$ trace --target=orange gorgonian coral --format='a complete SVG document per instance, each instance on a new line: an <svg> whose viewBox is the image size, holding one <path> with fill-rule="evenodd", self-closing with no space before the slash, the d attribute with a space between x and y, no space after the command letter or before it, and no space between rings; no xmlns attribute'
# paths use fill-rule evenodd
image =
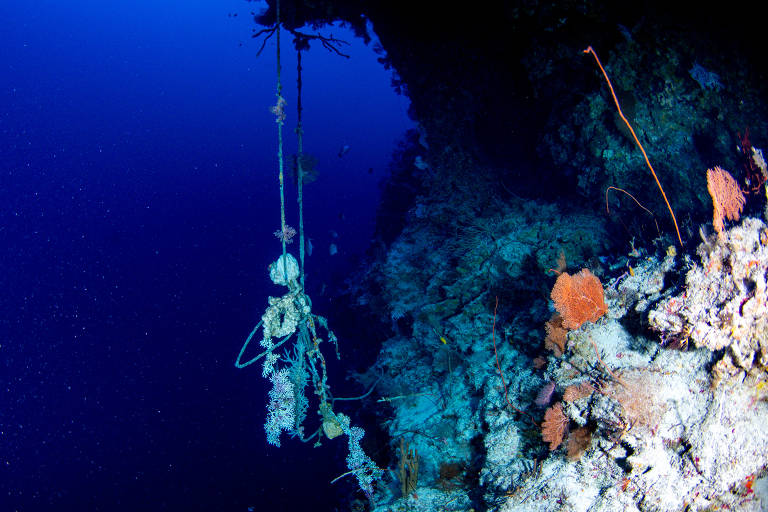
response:
<svg viewBox="0 0 768 512"><path fill-rule="evenodd" d="M583 382L583 383L571 385L566 387L563 394L563 402L571 402L588 396L592 394L595 390L593 386L587 382Z"/></svg>
<svg viewBox="0 0 768 512"><path fill-rule="evenodd" d="M724 228L724 217L733 222L738 220L745 204L745 198L737 182L730 173L718 166L707 171L707 187L713 201L714 210L713 215L713 225L716 232L720 234Z"/></svg>
<svg viewBox="0 0 768 512"><path fill-rule="evenodd" d="M551 297L554 302L555 308L562 317L562 326L567 329L577 329L586 321L595 322L608 310L604 299L604 293L602 285L597 277L586 268L572 276L565 272L559 275L551 292Z"/></svg>
<svg viewBox="0 0 768 512"><path fill-rule="evenodd" d="M549 450L555 450L561 444L567 431L569 420L567 416L565 415L561 404L557 403L545 411L545 418L541 425L543 441L549 443Z"/></svg>
<svg viewBox="0 0 768 512"><path fill-rule="evenodd" d="M565 351L567 339L567 331L563 326L562 317L556 312L545 324L545 330L546 334L545 341L545 348L553 351L556 357L560 357Z"/></svg>

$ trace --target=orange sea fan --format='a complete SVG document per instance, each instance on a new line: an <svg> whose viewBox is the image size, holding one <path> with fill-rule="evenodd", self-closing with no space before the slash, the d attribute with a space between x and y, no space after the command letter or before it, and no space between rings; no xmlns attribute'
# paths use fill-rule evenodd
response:
<svg viewBox="0 0 768 512"><path fill-rule="evenodd" d="M554 352L555 357L560 357L565 352L567 337L567 330L563 327L562 316L556 313L545 324L545 330L546 334L545 341L545 348Z"/></svg>
<svg viewBox="0 0 768 512"><path fill-rule="evenodd" d="M568 427L569 419L564 413L561 403L557 403L545 411L545 418L541 425L542 433L542 439L549 444L549 450L555 450L562 442Z"/></svg>
<svg viewBox="0 0 768 512"><path fill-rule="evenodd" d="M716 232L720 234L724 228L724 217L733 222L738 220L745 204L745 198L737 182L730 173L718 166L707 171L707 187L713 201L714 210L713 215L713 225Z"/></svg>
<svg viewBox="0 0 768 512"><path fill-rule="evenodd" d="M563 401L567 402L571 402L588 396L594 392L594 387L587 382L583 382L583 383L571 385L566 387L564 391L563 397Z"/></svg>
<svg viewBox="0 0 768 512"><path fill-rule="evenodd" d="M551 297L554 302L555 308L562 317L562 325L567 329L577 329L586 321L596 322L607 310L604 298L604 290L598 278L586 268L572 276L565 272L559 275L551 292Z"/></svg>

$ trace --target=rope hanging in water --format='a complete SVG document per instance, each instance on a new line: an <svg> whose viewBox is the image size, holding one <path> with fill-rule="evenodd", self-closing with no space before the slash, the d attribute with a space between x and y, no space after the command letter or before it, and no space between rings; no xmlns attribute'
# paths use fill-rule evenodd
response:
<svg viewBox="0 0 768 512"><path fill-rule="evenodd" d="M286 245L289 238L287 235L288 231L285 219L284 169L283 140L283 126L285 119L285 100L282 95L281 71L280 18L280 2L276 1L276 72L277 80L276 89L277 103L273 108L273 112L276 116L278 128L278 155L279 177L280 203L280 221L281 223L280 238L282 246L283 270L286 281L287 281Z"/></svg>
<svg viewBox="0 0 768 512"><path fill-rule="evenodd" d="M295 36L294 43L297 52L297 125L295 130L298 148L294 168L297 180L297 198L299 222L299 264L300 273L297 284L302 292L304 291L305 271L305 241L303 207L303 185L307 178L307 172L314 173L313 165L308 164L303 151L302 98L302 51L308 50L310 41L318 41L327 50L331 51L344 58L351 58L341 51L341 47L350 43L330 36L323 36L319 34L307 34L291 28L281 27L280 1L276 0L275 5L276 18L274 26L257 31L253 38L264 36L262 43L256 54L258 56L265 49L266 43L272 36L276 36L276 104L269 109L275 116L278 127L278 158L280 194L280 229L274 233L281 241L282 255L277 265L288 265L290 255L286 246L297 232L285 222L285 162L283 138L283 127L286 117L286 100L282 95L281 66L281 32L283 28ZM283 282L289 282L288 268L276 269L283 274Z"/></svg>
<svg viewBox="0 0 768 512"><path fill-rule="evenodd" d="M304 158L303 149L302 103L302 58L301 47L297 46L297 125L296 129L297 139L297 154L296 163L297 185L297 199L299 215L299 252L300 276L299 285L304 292L305 267L304 232L303 205L303 189L304 175L303 162Z"/></svg>
<svg viewBox="0 0 768 512"><path fill-rule="evenodd" d="M278 159L280 195L280 230L275 233L281 241L282 254L269 268L270 278L274 284L286 286L288 290L282 297L268 297L269 305L258 323L249 334L234 363L237 368L243 368L263 359L262 375L271 381L265 426L267 442L279 448L281 434L285 433L306 443L316 438L316 447L322 438L333 439L343 434L349 438L348 473L356 476L359 485L372 502L375 482L381 478L383 471L361 450L360 441L364 434L363 428L351 425L349 416L333 410L336 399L331 393L327 380L327 364L319 346L325 341L332 342L339 360L338 341L324 317L313 313L311 300L304 290L304 243L303 186L307 171L312 172L311 166L304 161L302 115L302 51L309 48L308 40L318 40L328 49L342 55L337 46L342 43L332 37L306 35L291 29L287 29L296 36L295 43L297 54L297 138L298 150L295 162L299 216L300 265L285 247L297 232L286 224L285 213L283 126L286 117L281 78L280 1L276 0L276 24L258 34L277 35L277 101L270 111L275 115L278 128ZM317 410L321 422L309 436L305 431L304 423L309 409L309 400L304 390L308 385L312 387L317 400ZM247 348L260 329L264 332L260 341L261 352L243 362ZM286 349L282 347L290 340L296 340Z"/></svg>

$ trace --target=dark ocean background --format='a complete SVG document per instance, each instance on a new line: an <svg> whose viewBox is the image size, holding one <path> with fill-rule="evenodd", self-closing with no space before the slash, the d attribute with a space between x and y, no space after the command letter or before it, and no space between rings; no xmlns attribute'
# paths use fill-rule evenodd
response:
<svg viewBox="0 0 768 512"><path fill-rule="evenodd" d="M355 481L328 482L345 471L345 450L333 445L316 448L286 438L279 449L267 444L264 433L267 385L257 365L240 371L233 364L242 343L263 312L268 296L283 293L268 280L267 267L281 251L273 232L279 228L276 123L268 108L276 102L274 38L257 58L260 41L250 39L260 5L241 0L137 2L122 3L81 0L74 2L2 2L0 8L0 269L0 510L300 510L331 510L340 497L355 493ZM407 115L408 101L391 88L391 75L377 59L373 42L367 45L342 26L321 31L349 42L347 60L314 44L304 57L305 151L318 158L319 179L305 188L306 229L315 250L307 262L307 288L318 314L329 316L339 336L342 358L363 343L335 312L335 299L371 241L379 189L398 141L412 124ZM295 153L295 51L284 33L283 78L287 103L286 154ZM350 359L334 365L337 396L360 395L364 390L344 378ZM288 223L297 227L295 194L288 192ZM329 244L337 244L340 253L330 256Z"/></svg>

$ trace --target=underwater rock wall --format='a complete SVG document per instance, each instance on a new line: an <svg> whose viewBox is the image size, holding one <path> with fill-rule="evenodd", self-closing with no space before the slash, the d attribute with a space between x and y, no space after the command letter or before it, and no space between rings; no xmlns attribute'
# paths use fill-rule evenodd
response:
<svg viewBox="0 0 768 512"><path fill-rule="evenodd" d="M602 57L624 114L633 127L671 200L679 220L689 216L697 217L710 205L706 190L706 170L717 164L734 171L742 166L733 148L738 144L738 136L748 130L752 133L768 133L765 108L759 80L740 56L715 47L701 35L682 39L679 34L662 32L654 25L641 25L634 31L623 29L624 38ZM572 104L552 111L542 148L558 168L572 170L580 196L596 202L608 186L622 187L636 194L641 203L653 211L664 211L664 205L632 136L618 114L609 90L603 82L602 87L587 92ZM531 77L541 83L553 70L543 69L537 62L531 61ZM567 49L550 49L544 57L552 57Z"/></svg>
<svg viewBox="0 0 768 512"><path fill-rule="evenodd" d="M542 339L525 318L538 318L546 312L546 270L557 263L559 254L565 252L580 264L590 260L598 262L599 253L605 250L603 222L599 217L580 211L563 212L553 204L525 200L494 201L488 218L472 214L483 200L440 201L440 189L433 186L430 198L421 197L410 213L408 225L369 277L388 305L388 314L395 336L385 342L372 373L382 376L377 390L391 409L386 422L392 441L393 453L403 437L418 454L418 509L435 510L447 501L464 508L482 502L482 489L500 466L507 469L501 480L508 488L515 473L508 470L511 455L541 448L538 428L530 418L525 428L505 428L515 423L516 412L505 409L506 400L494 361L493 340L496 344L511 399L523 394L519 407L528 407L543 381L536 373L527 352L538 349ZM503 296L503 314L509 319L496 325L495 340L491 339L495 318L489 306L495 295ZM514 463L519 473L527 471L533 459L518 457ZM513 303L526 309L516 318L509 317ZM444 231L445 217L453 218L451 234ZM399 488L395 479L389 481L393 498Z"/></svg>
<svg viewBox="0 0 768 512"><path fill-rule="evenodd" d="M730 377L742 371L748 371L754 366L765 368L768 364L768 279L765 270L768 266L768 228L757 218L747 218L742 223L725 232L722 236L712 235L699 245L697 253L702 263L693 264L686 276L686 285L683 293L664 299L649 315L650 326L664 333L666 340L690 340L694 346L707 348L713 351L725 351L714 370L719 379Z"/></svg>
<svg viewBox="0 0 768 512"><path fill-rule="evenodd" d="M382 375L378 390L395 460L404 460L398 446L404 439L419 462L415 476L395 464L381 482L377 510L543 510L730 510L757 511L768 502L760 490L768 461L768 380L765 357L766 280L768 276L768 233L761 219L747 218L718 235L705 236L697 251L699 262L670 248L658 255L634 248L627 256L607 255L601 218L586 211L562 212L560 207L538 201L492 200L492 207L420 197L410 212L408 225L370 275L388 305L387 316L395 335L384 343L373 373ZM545 320L552 314L548 299L554 274L567 268L591 267L602 281L607 310L600 319L562 333L562 351L545 351ZM559 430L542 440L542 428L559 421ZM453 218L453 231L446 231L445 216ZM474 216L472 211L493 212Z"/></svg>
<svg viewBox="0 0 768 512"><path fill-rule="evenodd" d="M565 461L555 453L544 462L538 475L523 482L501 510L756 510L764 510L766 495L756 496L753 487L757 475L764 474L768 460L768 413L765 362L756 358L724 375L717 360L739 351L742 340L765 341L764 319L768 310L763 292L755 291L750 298L763 314L754 320L747 312L748 331L730 339L731 349L723 353L713 334L710 346L693 339L699 349L679 350L687 345L678 339L677 349L662 348L659 340L629 333L620 323L630 309L647 314L648 297L660 292L668 296L670 291L653 289L646 293L630 282L638 276L652 287L672 266L673 254L661 263L651 258L635 269L632 277L609 283L607 318L568 334L568 356L547 369L547 374L563 392L564 409L571 423L590 429L592 442L578 461ZM731 334L737 334L741 320L735 316L723 322L723 303L744 302L737 287L726 287L735 280L747 283L742 274L751 260L760 262L749 266L753 278L763 281L767 273L765 226L759 219L748 219L728 231L724 237L707 240L698 247L706 265L712 255L721 260L733 257L733 264L710 269L711 277L702 280L703 267L690 261L684 293L688 294L688 307L701 314L694 318L698 328L732 329ZM663 340L682 333L666 328L674 323L661 323L659 318L668 319L676 301L684 302L678 295L656 302L650 313L650 326L659 329ZM594 368L609 367L616 377L595 386ZM574 400L565 399L579 386L587 389ZM722 283L722 288L711 289L712 283ZM694 327L685 331L693 338Z"/></svg>
<svg viewBox="0 0 768 512"><path fill-rule="evenodd" d="M766 433L766 243L761 237L761 221L749 217L717 237L704 234L695 259L678 246L667 249L673 233L663 200L639 150L619 117L598 67L580 52L589 43L600 53L622 106L666 189L686 243L695 244L699 224L711 215L705 177L709 166L724 165L746 186L744 162L737 145L748 127L759 146L767 132L763 62L747 17L731 11L730 24L699 7L661 2L654 9L616 12L604 3L494 5L487 10L415 12L392 16L393 3L378 4L367 11L386 53L381 60L394 70L393 84L409 95L421 133L403 154L405 169L391 196L401 209L377 247L379 255L355 282L359 301L393 331L364 381L378 381L379 416L389 437L390 465L376 492L376 511L489 510L758 510L765 505ZM607 309L603 316L569 331L551 317L550 293L557 274L588 268L602 282ZM755 216L764 199L750 197L747 212ZM360 20L356 5L346 16Z"/></svg>

